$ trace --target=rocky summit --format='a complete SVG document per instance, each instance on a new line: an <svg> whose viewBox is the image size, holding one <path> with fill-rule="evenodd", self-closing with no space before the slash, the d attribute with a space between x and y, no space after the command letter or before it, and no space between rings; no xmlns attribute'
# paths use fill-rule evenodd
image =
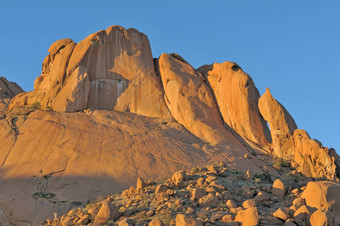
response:
<svg viewBox="0 0 340 226"><path fill-rule="evenodd" d="M130 225L327 225L338 225L340 221L339 174L340 158L333 149L329 149L316 140L311 139L306 131L300 129L286 108L272 96L269 89L261 96L252 79L240 66L232 62L216 63L195 68L180 55L163 53L159 58L153 58L147 36L134 29L125 29L119 26L113 26L95 33L78 43L70 39L62 39L52 44L42 65L42 74L34 81L34 91L25 92L16 84L0 77L0 225L105 225L109 224Z"/></svg>

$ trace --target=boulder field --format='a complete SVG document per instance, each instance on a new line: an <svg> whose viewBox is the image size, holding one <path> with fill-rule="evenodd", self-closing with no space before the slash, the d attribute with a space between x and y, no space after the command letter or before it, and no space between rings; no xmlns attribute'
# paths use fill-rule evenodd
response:
<svg viewBox="0 0 340 226"><path fill-rule="evenodd" d="M59 40L52 44L43 63L41 75L34 81L34 91L25 92L16 84L0 77L0 224L37 225L55 213L59 216L75 206L82 205L91 200L124 190L134 184L138 177L148 180L160 181L181 169L186 170L222 161L228 169L243 172L249 177L265 174L272 182L285 176L284 168L290 166L299 176L322 180L338 181L340 158L333 149L324 148L321 143L311 139L305 131L298 128L292 116L271 94L269 89L261 96L252 79L240 66L232 62L217 63L196 69L178 54L163 54L158 58L153 58L147 36L134 29L125 29L119 26L113 26L95 33L77 43L69 39ZM176 222L196 221L180 214ZM245 208L244 213L257 211L256 206L252 209ZM236 218L242 222L242 213ZM110 202L103 206L110 208Z"/></svg>

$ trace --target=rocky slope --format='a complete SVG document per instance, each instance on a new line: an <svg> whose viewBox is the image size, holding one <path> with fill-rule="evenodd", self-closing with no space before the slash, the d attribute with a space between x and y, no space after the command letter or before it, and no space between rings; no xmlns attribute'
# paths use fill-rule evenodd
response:
<svg viewBox="0 0 340 226"><path fill-rule="evenodd" d="M324 225L340 225L340 184L327 181L314 182L296 172L293 168L286 166L281 169L283 176L279 180L265 173L252 176L230 169L221 163L201 168L192 168L190 175L183 171L177 171L172 177L161 183L145 182L139 177L135 187L131 187L121 193L109 196L99 201L91 201L79 208L70 210L67 214L58 217L58 215L51 217L45 221L44 225L169 225L185 226L202 225L284 225L288 226L305 225L319 226Z"/></svg>
<svg viewBox="0 0 340 226"><path fill-rule="evenodd" d="M148 37L134 29L126 30L119 26L113 26L105 30L96 32L77 44L69 39L60 40L52 44L43 63L42 73L35 81L33 91L22 93L18 86L5 86L9 90L1 89L7 96L1 96L4 103L8 103L8 98L12 98L7 110L0 112L0 180L0 219L15 225L38 224L55 212L59 215L78 204L82 204L91 199L121 191L131 186L140 176L146 180L159 180L181 169L186 170L221 161L230 169L246 172L251 176L267 173L278 178L285 176L274 162L289 163L302 175L318 179L338 180L340 159L333 149L328 149L309 137L305 131L298 129L293 119L285 108L273 98L269 91L260 96L251 77L236 64L231 62L203 66L198 69L194 68L178 54L164 54L153 60Z"/></svg>

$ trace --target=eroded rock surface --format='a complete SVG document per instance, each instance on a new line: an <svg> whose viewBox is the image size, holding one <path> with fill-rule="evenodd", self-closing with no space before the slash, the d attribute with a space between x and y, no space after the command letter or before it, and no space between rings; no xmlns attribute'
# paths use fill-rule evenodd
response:
<svg viewBox="0 0 340 226"><path fill-rule="evenodd" d="M268 122L270 129L272 141L272 149L274 150L274 154L280 157L290 157L294 155L294 141L292 135L294 131L297 127L294 120L288 112L279 102L275 100L271 94L269 89L267 88L265 93L260 97L258 105L260 112L264 119Z"/></svg>
<svg viewBox="0 0 340 226"><path fill-rule="evenodd" d="M267 146L270 139L269 131L265 122L261 116L258 109L258 100L260 96L258 91L251 77L242 70L237 64L228 61L223 63L215 63L212 65L206 65L199 68L198 70L203 73L214 94L220 112L225 122L239 134L246 139L262 146Z"/></svg>
<svg viewBox="0 0 340 226"><path fill-rule="evenodd" d="M227 161L228 165L244 171L250 168L257 173L262 172L256 160L248 159L246 163L241 159L245 152L225 152L225 147L218 148L209 145L190 133L182 126L175 122L149 118L129 113L102 110L84 113L61 113L49 111L36 110L26 115L17 115L0 120L0 138L1 148L0 163L1 167L0 174L1 181L0 192L0 208L5 211L6 216L11 216L10 220L23 220L28 221L35 225L40 224L42 219L48 216L53 216L53 212L61 213L77 203L84 203L90 199L95 199L101 195L120 191L131 186L140 176L146 180L155 180L169 176L180 169L189 170L194 167L204 165L210 161ZM16 122L10 127L8 121ZM15 210L10 214L9 210Z"/></svg>
<svg viewBox="0 0 340 226"><path fill-rule="evenodd" d="M6 110L12 98L18 94L24 92L20 86L13 82L9 82L5 77L0 77L0 111L2 111Z"/></svg>
<svg viewBox="0 0 340 226"><path fill-rule="evenodd" d="M134 29L130 29L126 30L119 26L113 26L105 30L96 32L77 44L69 39L60 40L51 45L49 50L49 54L44 61L42 74L37 79L34 86L35 90L17 97L13 100L9 108L10 110L21 106L34 104L38 101L43 109L51 109L60 112L74 112L88 108L101 109L108 109L131 112L146 116L157 117L168 117L169 113L164 102L160 84L156 76L150 47L148 39L145 35Z"/></svg>

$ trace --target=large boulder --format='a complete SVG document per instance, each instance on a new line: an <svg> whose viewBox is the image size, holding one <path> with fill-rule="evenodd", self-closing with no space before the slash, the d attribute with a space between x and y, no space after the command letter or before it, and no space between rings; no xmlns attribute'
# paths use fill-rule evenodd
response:
<svg viewBox="0 0 340 226"><path fill-rule="evenodd" d="M24 92L20 86L13 82L9 82L5 77L0 77L0 111L2 111L6 110L12 98L18 94Z"/></svg>
<svg viewBox="0 0 340 226"><path fill-rule="evenodd" d="M309 136L306 131L299 129L295 130L293 135L295 152L294 155L294 161L297 165L296 167L298 171L305 175L309 177L319 178L323 178L331 180L334 180L337 176L339 164L340 163L339 158L336 153L326 147L323 147L321 143L316 140L312 140Z"/></svg>
<svg viewBox="0 0 340 226"><path fill-rule="evenodd" d="M284 157L291 158L294 154L294 141L292 135L294 131L297 127L295 121L285 108L278 101L274 99L270 92L269 88L267 88L265 93L260 97L258 104L260 112L264 119L268 122L270 129L272 141L272 149L274 150L274 154L279 157Z"/></svg>
<svg viewBox="0 0 340 226"><path fill-rule="evenodd" d="M120 111L126 111L153 117L169 117L170 115L164 102L161 86L156 75L152 56L148 38L143 34L134 29L130 29L126 30L119 26L112 26L107 29L94 33L76 45L72 40L68 39L59 40L52 45L49 50L49 55L44 59L42 74L35 81L34 90L13 100L9 108L10 110L25 105L31 105L39 101L42 109L50 109L61 112L74 112L88 108L101 109L112 109Z"/></svg>
<svg viewBox="0 0 340 226"><path fill-rule="evenodd" d="M237 64L228 61L223 63L215 63L212 65L207 65L203 66L198 69L205 77L212 90L221 114L225 123L235 130L241 136L246 139L262 146L268 146L271 140L269 130L265 122L259 112L258 105L259 93L251 77L242 70Z"/></svg>
<svg viewBox="0 0 340 226"><path fill-rule="evenodd" d="M314 181L308 183L301 197L306 200L306 205L317 209L327 213L328 223L331 225L340 225L340 184L328 181Z"/></svg>

